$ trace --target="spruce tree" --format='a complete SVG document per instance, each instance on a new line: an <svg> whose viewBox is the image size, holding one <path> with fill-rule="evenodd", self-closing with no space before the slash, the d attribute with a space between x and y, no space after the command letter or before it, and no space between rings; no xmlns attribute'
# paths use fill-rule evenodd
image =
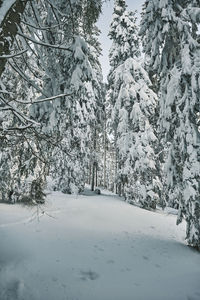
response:
<svg viewBox="0 0 200 300"><path fill-rule="evenodd" d="M72 56L67 58L69 66L68 73L69 80L65 82L66 87L72 92L72 96L68 97L68 102L62 125L65 130L63 136L63 143L60 143L64 149L63 153L57 153L61 157L56 156L56 160L55 169L53 169L54 177L57 177L56 182L57 188L67 192L72 192L71 186L76 191L82 190L86 181L86 173L91 161L93 169L96 164L96 151L95 146L99 121L101 113L101 97L102 78L100 65L98 59L100 52L99 44L97 41L97 36L98 30L94 25L96 14L94 14L90 20L90 24L88 23L90 15L94 12L94 7L88 7L87 1L83 1L82 6L83 13L78 16L79 21L74 28L76 34L73 38L73 42L71 46Z"/></svg>
<svg viewBox="0 0 200 300"><path fill-rule="evenodd" d="M199 36L197 30L200 21L199 6L199 1L172 1L168 0L159 2L155 1L146 1L144 8L141 32L143 36L143 40L146 45L145 50L150 59L150 71L155 74L157 71L160 78L160 118L159 123L161 131L165 136L165 141L170 145L165 169L166 173L166 181L167 191L171 202L176 203L178 202L179 212L177 223L180 223L183 217L187 220L187 229L186 238L189 245L200 248L200 202L199 198L200 186L200 180L199 175L200 163L199 152L200 146L199 142L200 136L198 124L200 86L199 79Z"/></svg>
<svg viewBox="0 0 200 300"><path fill-rule="evenodd" d="M125 196L126 200L133 203L138 203L143 207L154 207L158 198L157 192L159 180L157 176L157 170L155 150L157 139L153 127L156 104L156 96L151 88L152 84L147 73L143 67L139 49L138 28L137 30L135 13L126 11L126 1L115 1L114 13L109 35L113 43L110 52L110 58L111 70L108 79L109 88L108 95L108 99L113 107L112 112L112 125L114 134L116 153L117 166L116 166L118 193Z"/></svg>
<svg viewBox="0 0 200 300"><path fill-rule="evenodd" d="M82 1L77 0L72 3L61 0L52 3L44 1L28 3L22 18L23 23L19 27L19 35L15 42L15 47L28 47L27 57L23 54L21 58L24 64L16 65L17 72L21 74L27 88L22 98L18 97L13 101L18 100L30 104L25 107L25 112L30 120L35 120L40 126L23 133L24 140L20 134L18 146L19 151L15 151L14 158L8 150L8 156L11 161L10 169L14 163L20 184L19 192L23 195L22 186L26 179L31 179L36 191L31 186L31 200L35 197L33 193L38 195L38 182L41 187L41 196L47 175L53 175L55 180L55 188L69 192L82 189L85 181L85 172L89 159L93 125L96 121L96 101L99 91L99 86L96 79L98 71L94 72L90 50L81 30L81 21L84 20L84 32L91 36L93 28L101 9L101 0ZM1 156L2 174L14 175L13 171L5 172L4 156ZM16 167L15 162L22 153L21 157L23 173ZM15 124L9 116L6 112L10 125ZM54 96L53 100L43 101L42 99ZM34 40L31 48L28 44L29 39ZM67 95L57 98L58 94ZM9 185L13 187L12 178ZM36 35L40 39L35 41ZM2 125L6 127L6 121Z"/></svg>

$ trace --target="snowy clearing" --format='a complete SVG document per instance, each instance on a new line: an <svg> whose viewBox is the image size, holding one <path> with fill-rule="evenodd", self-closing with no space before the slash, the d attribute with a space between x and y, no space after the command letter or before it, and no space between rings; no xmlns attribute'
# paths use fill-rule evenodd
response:
<svg viewBox="0 0 200 300"><path fill-rule="evenodd" d="M38 216L36 207L25 207L18 205L12 205L0 204L0 300L7 300L143 300L200 300L200 254L186 246L184 241L185 225L175 226L176 216L160 212L152 212L129 205L116 196L111 194L95 195L91 192L81 196L67 195L57 192L53 192L48 195L46 205L40 208Z"/></svg>

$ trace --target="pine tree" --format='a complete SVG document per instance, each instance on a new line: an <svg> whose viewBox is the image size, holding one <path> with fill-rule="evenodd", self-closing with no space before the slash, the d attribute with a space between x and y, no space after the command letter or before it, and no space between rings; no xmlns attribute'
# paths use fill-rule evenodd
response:
<svg viewBox="0 0 200 300"><path fill-rule="evenodd" d="M118 193L125 196L126 200L134 203L138 203L143 207L154 207L158 197L157 192L159 180L157 176L157 170L155 148L157 139L155 135L153 127L156 104L156 96L151 89L152 85L147 73L144 69L140 57L138 31L136 24L136 20L135 13L126 11L126 5L125 1L115 1L114 13L109 35L113 43L110 52L110 58L111 70L108 78L109 82L108 100L110 101L113 107L112 118L112 124L114 132L117 162L116 170L117 176Z"/></svg>
<svg viewBox="0 0 200 300"><path fill-rule="evenodd" d="M199 1L172 1L168 0L159 2L155 1L146 1L143 18L141 34L143 35L146 46L145 50L150 57L150 68L153 73L159 72L160 80L160 128L165 134L165 139L170 145L166 166L167 190L171 201L179 204L179 213L177 223L180 223L183 217L187 220L187 229L186 238L189 245L200 248L200 200L199 202L200 182L199 174L200 164L199 152L200 146L199 141L200 135L198 127L199 99L199 92L200 88L199 79L199 39L197 31L197 26L200 22Z"/></svg>

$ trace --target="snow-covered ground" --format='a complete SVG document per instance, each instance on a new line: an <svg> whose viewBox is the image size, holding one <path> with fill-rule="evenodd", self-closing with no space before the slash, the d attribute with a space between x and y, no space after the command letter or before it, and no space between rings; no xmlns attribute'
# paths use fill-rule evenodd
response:
<svg viewBox="0 0 200 300"><path fill-rule="evenodd" d="M200 254L186 246L184 241L185 229L184 222L178 228L175 224L177 216L165 213L146 211L128 204L112 194L96 195L89 193L80 196L66 195L56 192L52 192L48 196L46 205L37 211L36 207L29 208L18 205L12 205L0 204L0 300L200 300Z"/></svg>

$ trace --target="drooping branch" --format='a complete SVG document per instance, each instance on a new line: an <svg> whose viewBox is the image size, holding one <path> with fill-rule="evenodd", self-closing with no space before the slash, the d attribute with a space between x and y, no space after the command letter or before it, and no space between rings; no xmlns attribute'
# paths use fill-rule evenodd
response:
<svg viewBox="0 0 200 300"><path fill-rule="evenodd" d="M25 50L23 50L15 54L5 55L0 56L0 60L2 60L16 57L21 55L28 51L26 48Z"/></svg>
<svg viewBox="0 0 200 300"><path fill-rule="evenodd" d="M26 81L32 86L39 92L46 97L48 97L47 94L44 93L42 89L40 89L36 83L32 80L23 72L15 65L9 62L9 64L20 76L21 77Z"/></svg>
<svg viewBox="0 0 200 300"><path fill-rule="evenodd" d="M32 124L32 126L39 126L40 124L35 121L34 120L29 118L25 115L16 107L15 107L4 99L1 95L0 98L3 103L4 103L6 110L10 110L24 125L27 125L26 122L29 124ZM3 107L2 108L3 110Z"/></svg>
<svg viewBox="0 0 200 300"><path fill-rule="evenodd" d="M19 35L32 42L32 43L40 45L46 47L53 48L57 49L64 50L71 52L73 51L69 48L65 47L61 45L54 45L46 43L41 42L28 36L18 32L18 36Z"/></svg>
<svg viewBox="0 0 200 300"><path fill-rule="evenodd" d="M64 25L68 22L64 22L49 26L44 27L42 26L37 26L33 24L31 24L25 21L21 21L24 25L28 26L34 29L43 31L55 29L56 28Z"/></svg>
<svg viewBox="0 0 200 300"><path fill-rule="evenodd" d="M61 94L46 98L42 99L39 99L32 102L28 102L17 100L15 101L22 104L35 104L42 103L48 101L54 100L58 98L69 96L70 96L74 93L70 93L68 94Z"/></svg>

